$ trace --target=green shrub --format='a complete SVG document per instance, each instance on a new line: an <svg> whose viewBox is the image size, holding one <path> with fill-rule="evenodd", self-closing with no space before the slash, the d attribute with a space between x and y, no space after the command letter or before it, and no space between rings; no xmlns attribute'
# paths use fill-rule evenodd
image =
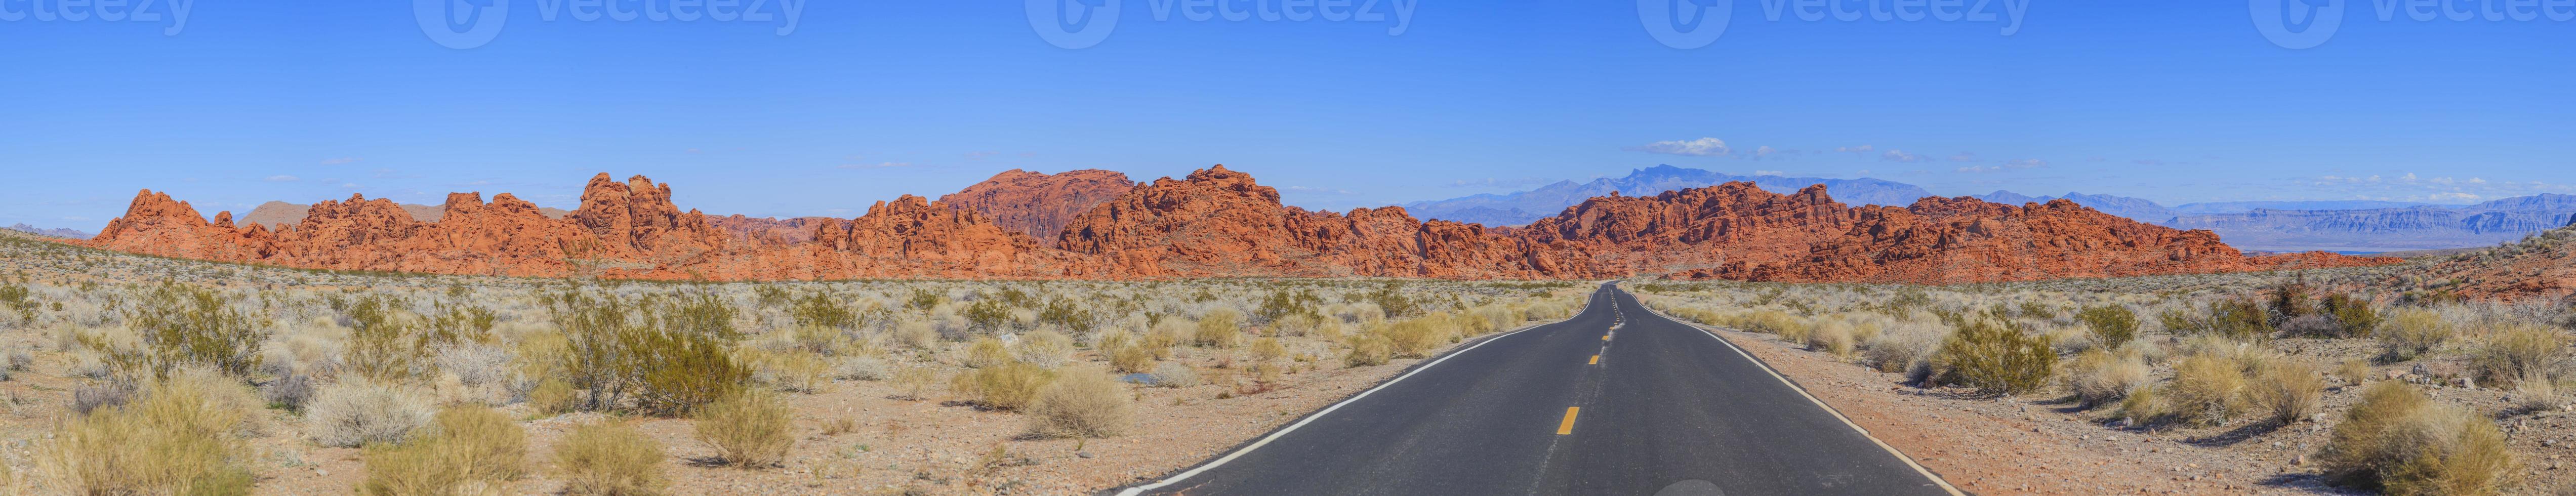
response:
<svg viewBox="0 0 2576 496"><path fill-rule="evenodd" d="M699 440L715 448L725 465L742 468L767 467L781 463L795 440L790 409L774 393L753 389L745 389L703 407L697 412L694 432Z"/></svg>
<svg viewBox="0 0 2576 496"><path fill-rule="evenodd" d="M174 368L191 364L202 364L237 377L245 377L258 369L261 362L260 347L270 334L265 323L235 309L216 291L175 283L164 283L140 292L123 312L126 325L139 335L143 346L138 355L110 356L112 372L129 380L146 380L166 377ZM90 348L105 352L116 348L84 341Z"/></svg>
<svg viewBox="0 0 2576 496"><path fill-rule="evenodd" d="M1957 382L1990 394L2010 394L2030 391L2046 384L2053 372L2057 356L2046 336L2027 335L2015 326L1979 319L1960 327L1942 346L1942 358L1949 366L1949 375Z"/></svg>
<svg viewBox="0 0 2576 496"><path fill-rule="evenodd" d="M554 456L558 473L565 481L564 493L576 495L622 496L662 494L669 483L659 463L666 457L663 445L623 422L605 421L576 427L556 448Z"/></svg>
<svg viewBox="0 0 2576 496"><path fill-rule="evenodd" d="M2321 303L2323 312L2330 317L2341 327L2344 337L2358 337L2369 336L2380 324L2382 319L2371 302L2348 294L2337 293L2327 296Z"/></svg>
<svg viewBox="0 0 2576 496"><path fill-rule="evenodd" d="M2131 341L2135 338L2139 323L2134 312L2125 306L2113 304L2089 307L2085 308L2077 313L2076 318L2086 324L2088 332L2104 347L2116 348Z"/></svg>
<svg viewBox="0 0 2576 496"><path fill-rule="evenodd" d="M2348 410L2317 457L2331 480L2338 484L2382 491L2394 495L2470 495L2498 493L2517 466L2505 445L2505 438L2492 421L2456 406L2437 405L2417 389L2395 381L2380 381L2364 389L2363 399Z"/></svg>

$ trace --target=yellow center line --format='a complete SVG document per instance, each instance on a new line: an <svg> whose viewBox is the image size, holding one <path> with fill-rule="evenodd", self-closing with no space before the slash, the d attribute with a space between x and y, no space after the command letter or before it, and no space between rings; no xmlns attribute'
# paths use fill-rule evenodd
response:
<svg viewBox="0 0 2576 496"><path fill-rule="evenodd" d="M1577 415L1579 411L1579 407L1569 407L1557 432L1558 435L1570 435L1572 431Z"/></svg>
<svg viewBox="0 0 2576 496"><path fill-rule="evenodd" d="M1590 360L1589 364L1597 365L1600 359L1600 355L1593 355Z"/></svg>

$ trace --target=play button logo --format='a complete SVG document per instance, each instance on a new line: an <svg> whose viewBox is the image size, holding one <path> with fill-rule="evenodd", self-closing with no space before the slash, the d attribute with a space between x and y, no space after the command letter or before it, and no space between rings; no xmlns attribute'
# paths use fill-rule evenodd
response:
<svg viewBox="0 0 2576 496"><path fill-rule="evenodd" d="M2345 0L2249 0L2249 10L2253 23L2266 39L2277 46L2294 50L2311 48L2321 45L2331 39L2339 29L2345 15Z"/></svg>
<svg viewBox="0 0 2576 496"><path fill-rule="evenodd" d="M1731 22L1733 0L1637 0L1639 18L1647 32L1664 45L1679 49L1696 49L1712 44L1723 35Z"/></svg>
<svg viewBox="0 0 2576 496"><path fill-rule="evenodd" d="M1049 44L1066 49L1083 49L1098 45L1111 35L1119 21L1121 2L1117 0L1026 0L1026 14L1033 30Z"/></svg>

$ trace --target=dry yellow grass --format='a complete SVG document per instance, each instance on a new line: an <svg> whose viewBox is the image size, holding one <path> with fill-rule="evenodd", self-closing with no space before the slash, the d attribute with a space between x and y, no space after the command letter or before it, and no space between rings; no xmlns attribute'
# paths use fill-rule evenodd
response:
<svg viewBox="0 0 2576 496"><path fill-rule="evenodd" d="M662 494L669 483L659 464L666 456L662 445L630 426L613 420L576 427L555 449L556 470L565 481L564 493L591 496L634 496Z"/></svg>
<svg viewBox="0 0 2576 496"><path fill-rule="evenodd" d="M1044 388L1027 408L1030 419L1030 432L1041 436L1102 438L1121 435L1133 427L1135 415L1132 394L1125 385L1106 373L1086 370L1066 371Z"/></svg>
<svg viewBox="0 0 2576 496"><path fill-rule="evenodd" d="M780 464L795 440L790 409L772 392L746 389L702 407L696 413L694 432L698 439L716 449L725 465L741 468L759 468Z"/></svg>

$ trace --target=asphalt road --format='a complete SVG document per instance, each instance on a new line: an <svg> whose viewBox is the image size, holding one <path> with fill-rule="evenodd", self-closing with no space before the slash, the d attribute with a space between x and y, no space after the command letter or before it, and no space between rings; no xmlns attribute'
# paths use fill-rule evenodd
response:
<svg viewBox="0 0 2576 496"><path fill-rule="evenodd" d="M1127 494L1276 495L1704 495L1843 494L1880 495L1951 494L1945 487L1740 352L1704 331L1654 315L1612 284L1601 287L1581 314L1567 320L1482 340L1199 466L1121 492Z"/></svg>

